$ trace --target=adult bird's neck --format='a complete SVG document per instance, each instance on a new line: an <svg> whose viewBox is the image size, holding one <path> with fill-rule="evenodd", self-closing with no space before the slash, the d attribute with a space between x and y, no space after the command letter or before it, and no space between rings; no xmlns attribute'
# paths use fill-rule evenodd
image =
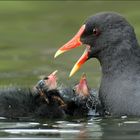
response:
<svg viewBox="0 0 140 140"><path fill-rule="evenodd" d="M135 68L139 63L140 65L140 50L139 46L136 39L135 42L128 42L125 40L126 41L122 42L114 47L114 46L107 47L107 49L105 49L101 52L100 53L98 57L99 60L102 68L102 71L103 75L110 75L117 76L129 70L130 71L134 71L132 70L137 68Z"/></svg>

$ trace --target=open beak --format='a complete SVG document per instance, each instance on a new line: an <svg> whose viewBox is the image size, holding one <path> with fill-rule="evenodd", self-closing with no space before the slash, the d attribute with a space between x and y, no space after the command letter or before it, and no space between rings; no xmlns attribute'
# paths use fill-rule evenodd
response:
<svg viewBox="0 0 140 140"><path fill-rule="evenodd" d="M61 54L72 49L77 47L83 44L82 43L80 40L80 38L85 29L85 25L82 25L82 26L74 37L59 49L55 54L54 58L55 58Z"/></svg>
<svg viewBox="0 0 140 140"><path fill-rule="evenodd" d="M49 89L50 90L58 88L57 87L57 76L56 75L58 71L57 70L55 71L49 75L47 80L44 80Z"/></svg>
<svg viewBox="0 0 140 140"><path fill-rule="evenodd" d="M55 70L54 72L49 75L50 76L56 76L56 74L58 71L59 70Z"/></svg>
<svg viewBox="0 0 140 140"><path fill-rule="evenodd" d="M73 76L81 67L88 59L89 49L89 47L87 46L83 54L80 58L75 64L70 73L69 77Z"/></svg>
<svg viewBox="0 0 140 140"><path fill-rule="evenodd" d="M55 71L51 73L48 77L49 79L54 80L54 79L57 80L57 76L56 75L58 71L59 70L55 70Z"/></svg>
<svg viewBox="0 0 140 140"><path fill-rule="evenodd" d="M55 54L54 58L55 58L61 54L74 48L78 48L77 47L82 45L83 44L80 40L81 36L85 30L85 24L81 26L81 27L75 36L69 41L58 50ZM70 78L73 74L74 75L75 72L79 70L83 63L84 64L87 59L88 59L88 55L90 48L89 50L89 46L87 47L86 48L86 49L83 54L78 61L77 61L72 70L70 73Z"/></svg>
<svg viewBox="0 0 140 140"><path fill-rule="evenodd" d="M84 72L79 82L80 83L76 85L75 88L76 93L80 95L81 96L85 97L89 95L89 90L86 78L86 74L85 76Z"/></svg>

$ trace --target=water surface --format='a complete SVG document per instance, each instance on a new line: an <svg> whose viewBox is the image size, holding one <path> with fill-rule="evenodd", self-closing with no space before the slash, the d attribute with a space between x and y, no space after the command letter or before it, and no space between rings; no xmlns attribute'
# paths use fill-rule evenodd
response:
<svg viewBox="0 0 140 140"><path fill-rule="evenodd" d="M101 11L113 11L118 12L126 17L129 22L134 26L138 39L140 39L140 14L139 9L140 5L140 1L73 1L0 1L0 87L19 86L32 87L39 80L39 76L42 75L48 74L57 69L59 70L58 76L59 78L59 85L71 86L75 84L83 72L86 72L88 82L90 87L98 89L100 84L101 72L99 64L96 60L89 60L73 78L69 79L68 76L72 67L84 51L84 46L80 48L80 47L59 57L58 59L54 60L53 56L58 48L70 39L79 29L87 17ZM79 140L91 139L98 140L122 140L126 139L131 140L135 140L140 139L140 118L125 118L125 117L114 119L116 118L98 118L94 117L92 118L86 118L76 119L72 118L61 120L33 119L23 118L16 120L0 118L0 139L31 139L66 140L72 140L70 139Z"/></svg>
<svg viewBox="0 0 140 140"><path fill-rule="evenodd" d="M22 139L28 139L28 140L33 139L44 140L42 139L55 140L86 140L84 139L91 140L91 139L98 140L125 140L123 139L131 140L135 140L139 139L140 135L140 119L134 118L128 118L124 117L116 119L110 118L96 118L92 117L92 118L85 119L87 118L78 119L62 120L27 120L22 118L21 120L8 120L4 118L0 118L0 134L1 138L0 139Z"/></svg>

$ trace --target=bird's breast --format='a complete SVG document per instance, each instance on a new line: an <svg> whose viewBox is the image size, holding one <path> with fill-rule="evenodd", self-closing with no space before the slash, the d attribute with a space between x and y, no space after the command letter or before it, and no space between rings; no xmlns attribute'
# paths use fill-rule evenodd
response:
<svg viewBox="0 0 140 140"><path fill-rule="evenodd" d="M102 79L100 88L99 95L101 102L107 111L109 111L111 114L119 116L121 115L125 115L140 114L140 112L137 106L140 106L140 102L139 104L140 98L140 78L139 76L135 78L135 83L134 80L134 76L126 78L128 77L122 75L121 77L121 74L119 78L113 78L115 77L110 78L108 77L103 77Z"/></svg>

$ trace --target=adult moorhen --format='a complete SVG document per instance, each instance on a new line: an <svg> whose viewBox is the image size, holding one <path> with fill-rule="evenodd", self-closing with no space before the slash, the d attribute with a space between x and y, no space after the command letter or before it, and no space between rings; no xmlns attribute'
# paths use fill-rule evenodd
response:
<svg viewBox="0 0 140 140"><path fill-rule="evenodd" d="M97 58L101 65L102 71L102 75L99 93L99 97L104 108L107 111L113 116L119 116L123 115L132 116L140 116L140 108L139 110L140 104L140 49L133 27L129 24L125 18L120 15L116 13L110 12L102 12L88 18L82 26L77 34L71 40L58 50L54 57L56 57L62 53L67 51L73 48L75 48L82 44L86 44L86 49L82 57L78 60L70 74L70 76L74 74L81 66L84 62L91 58Z"/></svg>

